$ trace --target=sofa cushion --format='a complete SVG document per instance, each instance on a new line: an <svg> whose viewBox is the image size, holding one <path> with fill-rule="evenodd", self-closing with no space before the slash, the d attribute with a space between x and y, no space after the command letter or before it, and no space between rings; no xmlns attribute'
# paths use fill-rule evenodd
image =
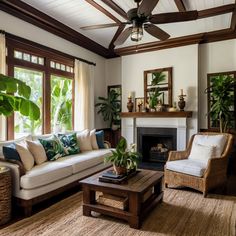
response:
<svg viewBox="0 0 236 236"><path fill-rule="evenodd" d="M64 148L62 144L58 138L54 135L46 139L43 139L39 138L40 143L42 144L45 150L48 160L51 161L57 160L59 158L63 156L65 156L66 152L65 154Z"/></svg>
<svg viewBox="0 0 236 236"><path fill-rule="evenodd" d="M67 155L71 155L76 154L80 152L80 148L79 148L77 140L76 133L73 133L69 134L58 134L58 137L61 142L63 145L65 151Z"/></svg>
<svg viewBox="0 0 236 236"><path fill-rule="evenodd" d="M3 146L3 149L2 147L4 158L8 160L14 160L21 161L19 154L16 149L16 147L14 143L9 144L11 145Z"/></svg>
<svg viewBox="0 0 236 236"><path fill-rule="evenodd" d="M104 143L104 132L105 131L101 130L99 131L98 131L95 133L98 147L100 148L98 149L104 149L105 148Z"/></svg>
<svg viewBox="0 0 236 236"><path fill-rule="evenodd" d="M111 155L111 151L108 149L104 149L102 150L98 150L88 151L75 155L67 156L59 159L55 162L65 163L72 166L73 170L73 174L77 173L84 170L99 164L103 163L104 159L104 157Z"/></svg>
<svg viewBox="0 0 236 236"><path fill-rule="evenodd" d="M81 131L83 132L78 132L77 134L77 138L80 149L83 153L85 151L89 151L93 150L91 143L90 135L90 131L87 129L85 130Z"/></svg>
<svg viewBox="0 0 236 236"><path fill-rule="evenodd" d="M41 164L46 161L47 161L47 158L46 153L43 146L42 145L38 140L36 141L30 141L26 140L27 146L29 150L32 154L37 165Z"/></svg>
<svg viewBox="0 0 236 236"><path fill-rule="evenodd" d="M216 153L216 147L212 146L207 146L195 143L193 143L190 154L188 158L188 159L192 160L196 160L204 161L207 165L208 160L215 157Z"/></svg>
<svg viewBox="0 0 236 236"><path fill-rule="evenodd" d="M28 145L24 142L20 143L16 143L15 146L16 144L16 149L19 154L21 161L22 162L25 169L26 170L28 171L32 169L34 165L34 158L30 151L28 150L27 146Z"/></svg>
<svg viewBox="0 0 236 236"><path fill-rule="evenodd" d="M24 175L21 178L20 182L20 186L25 189L32 189L49 184L50 183L54 182L69 176L72 175L72 166L65 163L59 163L56 161L52 162L45 162L40 165L35 166L29 171Z"/></svg>
<svg viewBox="0 0 236 236"><path fill-rule="evenodd" d="M166 163L166 169L169 170L178 172L191 175L194 176L201 177L203 176L206 169L206 165L204 161L198 161L194 160L184 159L185 160L170 161Z"/></svg>
<svg viewBox="0 0 236 236"><path fill-rule="evenodd" d="M97 129L94 129L90 131L90 135L91 143L93 150L98 150L99 148L97 143L96 134L95 136L96 130Z"/></svg>
<svg viewBox="0 0 236 236"><path fill-rule="evenodd" d="M215 152L216 157L220 157L224 149L226 142L227 138L226 136L222 134L223 135L195 135L193 142L201 145L210 146L215 146L216 148L216 154Z"/></svg>
<svg viewBox="0 0 236 236"><path fill-rule="evenodd" d="M19 143L25 140L32 140L32 136L31 135L27 135L29 136L22 137L18 139L5 141L0 141L0 158L4 158L3 153L3 146L7 146L11 144Z"/></svg>

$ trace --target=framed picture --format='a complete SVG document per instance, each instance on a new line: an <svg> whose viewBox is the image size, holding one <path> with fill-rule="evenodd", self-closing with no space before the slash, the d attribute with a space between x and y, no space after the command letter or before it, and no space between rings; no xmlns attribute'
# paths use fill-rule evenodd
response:
<svg viewBox="0 0 236 236"><path fill-rule="evenodd" d="M139 98L135 98L135 112L141 112L144 107L144 97L137 97Z"/></svg>
<svg viewBox="0 0 236 236"><path fill-rule="evenodd" d="M166 107L171 107L172 105L172 67L167 67L169 68L163 68L145 71L144 72L144 103L146 104L149 100L150 95L158 88L160 92L158 99L161 100L162 104ZM159 75L161 75L162 79L162 81L155 85L154 85L153 81L158 77L155 76Z"/></svg>
<svg viewBox="0 0 236 236"><path fill-rule="evenodd" d="M113 86L108 86L107 92L109 95L110 91L112 91L113 90L119 94L120 94L119 99L121 102L121 85L111 85Z"/></svg>

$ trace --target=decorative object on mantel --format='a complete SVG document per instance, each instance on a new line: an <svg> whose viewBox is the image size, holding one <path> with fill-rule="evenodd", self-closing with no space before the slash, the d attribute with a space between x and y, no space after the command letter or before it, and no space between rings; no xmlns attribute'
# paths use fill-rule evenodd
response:
<svg viewBox="0 0 236 236"><path fill-rule="evenodd" d="M127 108L129 112L132 112L133 110L134 104L132 100L132 96L130 95L129 95L127 104Z"/></svg>
<svg viewBox="0 0 236 236"><path fill-rule="evenodd" d="M178 105L180 109L180 111L184 111L185 104L184 97L185 97L187 96L183 94L183 89L181 89L181 94L177 97L179 97L179 100Z"/></svg>
<svg viewBox="0 0 236 236"><path fill-rule="evenodd" d="M142 112L144 108L144 98L142 97L137 97L139 98L135 98L135 111L138 112Z"/></svg>

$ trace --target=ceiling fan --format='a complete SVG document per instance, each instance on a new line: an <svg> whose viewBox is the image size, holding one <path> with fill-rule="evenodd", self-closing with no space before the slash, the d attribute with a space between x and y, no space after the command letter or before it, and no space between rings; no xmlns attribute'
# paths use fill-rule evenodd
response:
<svg viewBox="0 0 236 236"><path fill-rule="evenodd" d="M121 23L127 25L131 24L133 25L123 30L117 38L114 43L115 46L121 45L127 40L129 36L131 36L131 40L136 42L141 40L143 35L143 29L148 33L160 40L167 40L170 36L169 34L154 24L160 24L177 22L186 21L196 20L198 17L198 11L176 12L164 13L156 14L152 15L152 11L156 6L159 0L134 0L135 3L137 3L137 7L129 10L127 13L127 17L128 21ZM110 24L105 24L89 26L81 27L81 29L87 30L91 29L95 29L113 27L120 25L116 23L112 23Z"/></svg>

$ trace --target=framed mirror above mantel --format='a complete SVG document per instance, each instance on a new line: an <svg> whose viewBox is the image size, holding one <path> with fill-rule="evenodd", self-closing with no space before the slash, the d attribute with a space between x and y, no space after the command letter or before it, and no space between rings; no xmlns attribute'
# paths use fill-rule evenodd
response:
<svg viewBox="0 0 236 236"><path fill-rule="evenodd" d="M161 94L158 98L165 107L172 107L172 67L168 67L166 68L162 68L144 71L144 102L145 104L149 102L149 98L150 94L151 93L158 87ZM159 75L161 74L164 79L156 85L153 85L153 80L156 78L154 77L158 74Z"/></svg>

